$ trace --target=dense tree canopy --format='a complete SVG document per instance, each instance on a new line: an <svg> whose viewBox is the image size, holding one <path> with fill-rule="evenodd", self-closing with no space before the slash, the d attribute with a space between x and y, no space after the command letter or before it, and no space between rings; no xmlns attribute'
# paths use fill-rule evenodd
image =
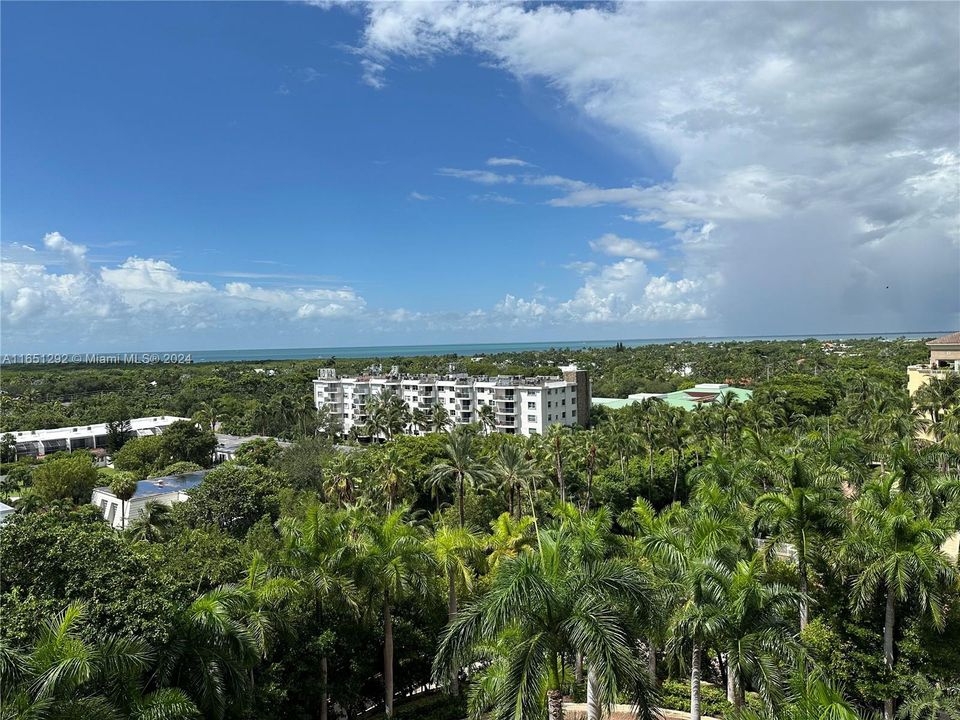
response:
<svg viewBox="0 0 960 720"><path fill-rule="evenodd" d="M298 411L296 384L309 382L308 367L276 363L276 376L252 372L247 365L155 369L128 371L110 367L99 384L81 368L50 379L35 369L21 371L39 384L131 393L130 405L190 415L201 427L182 428L176 450L151 438L129 440L116 455L116 468L154 475L175 460L209 463L208 427L267 428L296 441L289 449L258 441L207 475L186 501L170 509L154 504L125 530L113 530L62 475L73 456L28 464L16 515L1 527L0 606L3 612L0 678L11 691L2 711L49 702L60 716L90 716L94 706L115 717L294 718L372 717L379 713L436 720L488 717L544 720L580 699L592 720L614 702L635 702L641 716L660 705L737 720L892 717L936 719L955 717L960 698L960 588L955 557L947 553L960 528L960 394L955 380L936 381L911 400L905 395L903 365L919 359L915 343L863 341L839 356L818 342L713 344L526 354L462 361L468 371L534 372L572 356L594 371L596 394L679 386L696 380L745 379L758 384L753 401L680 411L652 401L594 414L595 425L528 438L498 436L481 424L413 437L395 434L389 406L382 409L383 443L336 445ZM37 672L69 658L84 658L83 673L40 696ZM435 357L400 360L406 370L438 368ZM11 400L22 418L44 416Z"/></svg>

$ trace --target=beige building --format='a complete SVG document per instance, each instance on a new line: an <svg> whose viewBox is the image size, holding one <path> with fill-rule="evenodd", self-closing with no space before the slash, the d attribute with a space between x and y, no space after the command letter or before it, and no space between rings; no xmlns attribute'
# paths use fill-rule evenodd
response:
<svg viewBox="0 0 960 720"><path fill-rule="evenodd" d="M912 395L920 388L930 382L933 377L942 378L952 372L960 372L960 332L955 332L930 341L926 344L930 350L930 360L928 364L911 366L907 368L908 378L908 391Z"/></svg>

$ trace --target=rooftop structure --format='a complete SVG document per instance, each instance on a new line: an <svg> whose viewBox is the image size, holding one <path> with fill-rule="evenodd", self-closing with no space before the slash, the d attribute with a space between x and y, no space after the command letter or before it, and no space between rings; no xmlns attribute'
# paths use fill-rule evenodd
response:
<svg viewBox="0 0 960 720"><path fill-rule="evenodd" d="M291 446L291 443L277 439L273 437L260 435L240 436L216 433L217 446L214 452L214 462L221 463L235 459L237 450L243 445L249 442L260 439L265 440L276 440L279 445L284 448Z"/></svg>
<svg viewBox="0 0 960 720"><path fill-rule="evenodd" d="M129 527L130 523L140 517L146 504L151 501L156 501L166 505L170 505L187 500L189 491L199 484L210 470L201 470L180 475L173 475L139 481L133 497L128 501L122 501L107 487L98 487L93 491L91 503L100 508L104 518L116 528Z"/></svg>
<svg viewBox="0 0 960 720"><path fill-rule="evenodd" d="M16 445L17 458L30 456L39 457L61 451L102 448L106 447L108 436L107 422L95 424L49 429L21 431L12 431ZM174 422L188 419L175 416L158 416L130 419L130 437L140 437L160 434L168 426Z"/></svg>
<svg viewBox="0 0 960 720"><path fill-rule="evenodd" d="M935 378L943 378L949 373L955 373L960 372L960 332L954 332L927 342L926 344L930 351L929 364L911 366L907 368L908 380L908 390L911 395Z"/></svg>
<svg viewBox="0 0 960 720"><path fill-rule="evenodd" d="M733 396L734 401L745 402L752 397L752 391L735 387L722 383L702 383L696 385L692 388L668 393L642 393L632 394L625 398L593 398L593 404L611 409L620 409L627 406L647 399L656 398L673 407L679 407L685 410L692 410L697 407L714 404L722 401L725 396Z"/></svg>
<svg viewBox="0 0 960 720"><path fill-rule="evenodd" d="M516 376L469 376L462 373L410 375L400 374L395 367L386 375L375 374L338 378L334 369L321 369L314 383L314 396L317 409L325 408L342 422L344 434L368 421L367 404L370 399L383 393L395 395L403 401L411 415L417 410L430 415L438 405L444 409L453 425L463 425L482 421L485 414L492 418L491 430L502 433L527 435L544 433L553 424L586 426L589 418L590 388L588 374L574 366L562 366L557 376L520 377ZM412 434L422 434L428 429L411 423L405 430Z"/></svg>

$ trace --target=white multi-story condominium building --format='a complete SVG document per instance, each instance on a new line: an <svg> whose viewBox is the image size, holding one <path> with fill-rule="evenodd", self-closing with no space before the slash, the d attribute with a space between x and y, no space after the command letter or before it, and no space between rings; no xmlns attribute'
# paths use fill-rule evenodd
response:
<svg viewBox="0 0 960 720"><path fill-rule="evenodd" d="M445 409L453 425L464 425L481 421L481 407L491 406L495 432L529 435L545 433L551 425L588 425L591 400L588 374L572 366L563 366L559 375L550 377L470 376L463 374L435 375L402 375L395 373L383 376L367 375L339 378L334 369L321 369L314 383L315 406L325 409L341 421L344 433L367 422L366 403L373 397L385 392L398 396L412 414L416 409L431 415L436 404ZM419 435L424 429L409 425L406 432Z"/></svg>

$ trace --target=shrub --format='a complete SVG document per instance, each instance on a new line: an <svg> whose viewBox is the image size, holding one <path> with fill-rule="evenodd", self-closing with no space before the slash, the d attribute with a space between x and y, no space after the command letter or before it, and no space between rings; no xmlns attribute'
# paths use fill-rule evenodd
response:
<svg viewBox="0 0 960 720"><path fill-rule="evenodd" d="M727 701L725 691L713 685L701 683L701 714L717 717L729 716L732 712L732 704ZM661 687L661 707L668 709L680 710L686 712L690 712L690 687L688 683L666 680Z"/></svg>

